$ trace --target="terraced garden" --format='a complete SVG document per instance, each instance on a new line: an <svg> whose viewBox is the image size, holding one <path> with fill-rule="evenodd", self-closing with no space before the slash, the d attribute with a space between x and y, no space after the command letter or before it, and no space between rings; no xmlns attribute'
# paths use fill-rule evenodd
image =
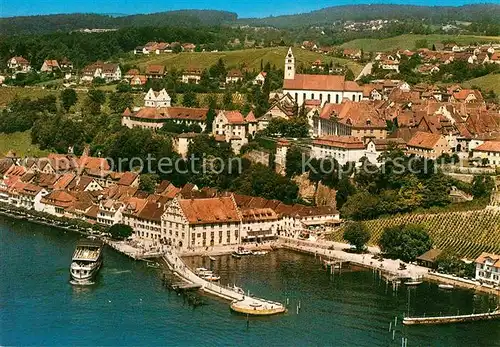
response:
<svg viewBox="0 0 500 347"><path fill-rule="evenodd" d="M369 243L375 245L381 237L384 228L402 224L421 224L425 225L431 236L434 242L435 247L444 250L452 251L460 257L474 259L483 252L488 252L500 254L500 211L488 210L476 210L478 211L456 212L450 212L434 214L410 214L362 222L367 226L371 233L371 238ZM331 240L339 242L345 242L342 237L343 231L341 230L331 235Z"/></svg>

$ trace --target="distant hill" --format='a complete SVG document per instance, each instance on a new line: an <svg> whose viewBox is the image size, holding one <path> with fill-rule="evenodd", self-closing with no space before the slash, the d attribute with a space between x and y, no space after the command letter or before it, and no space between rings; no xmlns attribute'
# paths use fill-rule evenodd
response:
<svg viewBox="0 0 500 347"><path fill-rule="evenodd" d="M454 7L450 6L417 6L409 5L378 4L374 5L351 5L330 7L307 13L263 18L257 18L239 19L237 22L241 24L265 26L271 26L279 28L292 28L309 26L330 24L336 21L343 20L359 21L377 19L427 19L434 23L442 23L450 21L490 21L497 22L500 17L500 5L496 4L489 4L467 5Z"/></svg>
<svg viewBox="0 0 500 347"><path fill-rule="evenodd" d="M148 14L141 14L125 16L118 16L95 14L63 14L31 16L0 18L0 35L8 35L41 34L53 32L65 32L88 28L98 28L107 29L114 28L154 26L189 27L216 26L226 22L234 22L237 18L237 14L223 11L207 10L182 10L178 11L173 11Z"/></svg>
<svg viewBox="0 0 500 347"><path fill-rule="evenodd" d="M500 16L500 4L483 4L452 7L376 4L378 5L358 5L336 6L301 14L261 18L243 18L239 19L236 13L212 10L186 10L172 11L149 14L140 14L123 16L112 14L63 14L0 18L0 35L40 34L59 31L66 32L86 28L115 28L151 26L191 27L229 25L273 26L279 28L295 28L329 24L341 20L350 20L355 21L375 19L393 19L406 20L410 19L419 20L424 18L433 23L443 23L451 21L477 21L497 23Z"/></svg>

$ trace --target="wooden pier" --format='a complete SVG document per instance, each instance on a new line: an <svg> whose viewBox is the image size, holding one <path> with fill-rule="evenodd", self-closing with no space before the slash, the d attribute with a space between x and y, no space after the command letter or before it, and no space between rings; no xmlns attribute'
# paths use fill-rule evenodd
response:
<svg viewBox="0 0 500 347"><path fill-rule="evenodd" d="M186 287L196 287L208 294L216 296L220 298L231 302L230 307L232 311L249 315L272 315L286 312L285 306L278 302L274 302L244 294L236 291L205 280L197 276L182 260L173 250L169 250L162 257L169 268L176 276L186 283Z"/></svg>
<svg viewBox="0 0 500 347"><path fill-rule="evenodd" d="M464 315L442 316L434 317L406 317L402 320L404 325L431 325L444 324L459 323L475 321L500 319L500 310L494 310L496 311L485 313L474 314Z"/></svg>

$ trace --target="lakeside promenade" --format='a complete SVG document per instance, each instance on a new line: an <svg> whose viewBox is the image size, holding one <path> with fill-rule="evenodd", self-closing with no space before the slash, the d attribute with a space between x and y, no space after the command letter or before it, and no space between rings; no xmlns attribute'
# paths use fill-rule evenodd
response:
<svg viewBox="0 0 500 347"><path fill-rule="evenodd" d="M343 251L343 249L349 248L348 244L322 240L313 241L307 240L299 240L280 236L278 240L261 244L247 244L209 247L201 249L179 251L180 257L219 255L230 254L240 246L250 250L264 250L269 251L279 247L327 258L335 259L376 270L395 278L412 278L423 277L427 280L440 283L450 284L460 288L473 290L495 295L500 297L500 289L486 286L476 281L430 271L430 269L412 264L407 264L407 270L399 270L399 261L385 258L382 262L372 259L372 254L380 253L379 247L368 247L369 254L356 254ZM68 226L56 221L29 215L29 213L22 213L5 210L0 210L0 215L33 223L41 224L79 233L86 236L93 236L98 237L108 245L119 252L136 260L143 260L162 257L167 247L141 242L115 241L105 237L89 233L85 230Z"/></svg>

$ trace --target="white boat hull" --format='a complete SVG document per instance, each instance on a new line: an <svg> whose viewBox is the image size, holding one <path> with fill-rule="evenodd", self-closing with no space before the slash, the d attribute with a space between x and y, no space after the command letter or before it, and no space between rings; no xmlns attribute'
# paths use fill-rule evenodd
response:
<svg viewBox="0 0 500 347"><path fill-rule="evenodd" d="M102 260L98 260L100 261L94 263L82 266L78 265L79 264L72 263L70 270L71 280L73 283L80 284L85 284L91 282L96 276L102 265Z"/></svg>

